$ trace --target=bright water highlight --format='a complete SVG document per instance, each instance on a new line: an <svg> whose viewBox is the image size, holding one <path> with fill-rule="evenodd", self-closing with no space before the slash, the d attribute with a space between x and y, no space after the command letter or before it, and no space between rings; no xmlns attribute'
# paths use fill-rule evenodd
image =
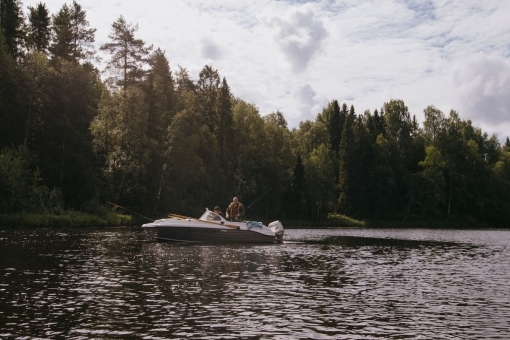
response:
<svg viewBox="0 0 510 340"><path fill-rule="evenodd" d="M68 338L73 339L166 339L171 338L218 339L510 339L510 230L332 229L287 229L284 245L189 245L155 242L138 229L64 230L0 229L0 339Z"/></svg>

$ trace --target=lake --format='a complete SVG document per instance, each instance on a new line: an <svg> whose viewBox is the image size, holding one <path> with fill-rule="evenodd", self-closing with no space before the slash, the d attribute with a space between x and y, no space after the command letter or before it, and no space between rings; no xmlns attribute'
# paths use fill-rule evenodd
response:
<svg viewBox="0 0 510 340"><path fill-rule="evenodd" d="M510 339L510 230L392 229L343 228L339 229L287 229L284 245L186 245L154 241L137 228L93 230L37 229L0 229L0 339L18 338L23 339L59 338L80 339L327 339Z"/></svg>

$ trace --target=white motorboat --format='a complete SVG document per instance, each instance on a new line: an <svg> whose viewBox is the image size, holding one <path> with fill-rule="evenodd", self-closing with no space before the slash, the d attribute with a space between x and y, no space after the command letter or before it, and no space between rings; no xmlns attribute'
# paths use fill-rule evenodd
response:
<svg viewBox="0 0 510 340"><path fill-rule="evenodd" d="M283 243L284 228L280 221L275 221L266 226L259 222L252 221L234 222L230 222L214 212L206 209L205 213L198 219L177 215L169 215L169 218L156 220L150 223L141 225L146 230L155 234L159 239L173 241L202 242L225 243Z"/></svg>

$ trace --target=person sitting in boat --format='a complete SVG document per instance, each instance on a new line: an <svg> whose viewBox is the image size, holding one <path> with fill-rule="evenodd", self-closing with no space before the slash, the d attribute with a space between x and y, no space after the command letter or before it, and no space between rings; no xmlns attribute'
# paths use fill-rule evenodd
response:
<svg viewBox="0 0 510 340"><path fill-rule="evenodd" d="M243 204L239 202L237 197L234 197L232 203L228 206L226 214L226 218L236 222L241 222L244 215L245 214L245 210Z"/></svg>
<svg viewBox="0 0 510 340"><path fill-rule="evenodd" d="M221 217L223 217L223 212L222 214L221 210L219 206L217 206L214 208L214 212L219 216L215 216L214 220L221 221Z"/></svg>

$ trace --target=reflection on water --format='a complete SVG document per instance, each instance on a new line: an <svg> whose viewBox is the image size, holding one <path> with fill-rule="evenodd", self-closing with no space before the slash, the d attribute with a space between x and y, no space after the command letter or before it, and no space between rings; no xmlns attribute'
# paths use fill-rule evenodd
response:
<svg viewBox="0 0 510 340"><path fill-rule="evenodd" d="M0 230L0 338L46 338L107 339L141 338L154 339L176 338L213 339L398 339L411 338L466 339L508 339L510 314L510 231L324 229L316 230L286 230L286 243L282 245L188 245L154 242L137 229L89 231L49 230Z"/></svg>

